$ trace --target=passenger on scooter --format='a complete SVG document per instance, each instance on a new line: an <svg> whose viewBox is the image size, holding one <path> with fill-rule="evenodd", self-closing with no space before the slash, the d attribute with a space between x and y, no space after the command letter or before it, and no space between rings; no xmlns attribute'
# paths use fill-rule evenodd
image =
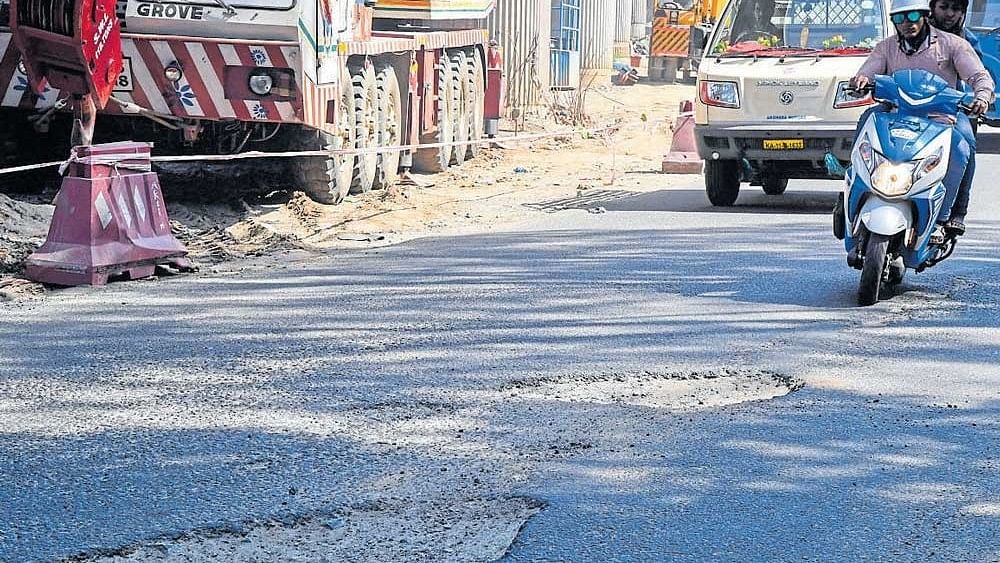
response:
<svg viewBox="0 0 1000 563"><path fill-rule="evenodd" d="M994 82L971 46L962 38L938 30L929 24L930 7L926 0L892 0L890 15L896 30L896 37L890 37L878 43L850 84L858 90L871 84L875 75L890 75L899 70L920 69L936 74L956 89L960 80L970 85L975 93L975 99L971 106L971 114L976 117L987 111L994 94ZM949 166L943 181L946 189L946 197L931 239L931 244L942 244L945 238L944 226L948 221L975 142L969 118L962 112L955 116L933 116L939 120L952 124L960 135L953 135ZM858 130L873 112L888 110L877 104L862 114Z"/></svg>
<svg viewBox="0 0 1000 563"><path fill-rule="evenodd" d="M930 0L931 24L941 30L963 38L970 44L982 61L983 57L978 38L964 27L968 6L968 0ZM956 197L949 220L945 227L958 235L965 234L965 218L967 214L972 184L976 167L976 145L977 121L972 121L973 136L970 143L970 158Z"/></svg>
<svg viewBox="0 0 1000 563"><path fill-rule="evenodd" d="M930 22L936 28L961 37L967 41L982 61L983 55L979 40L976 35L967 30L964 26L968 8L969 0L930 0L931 17Z"/></svg>

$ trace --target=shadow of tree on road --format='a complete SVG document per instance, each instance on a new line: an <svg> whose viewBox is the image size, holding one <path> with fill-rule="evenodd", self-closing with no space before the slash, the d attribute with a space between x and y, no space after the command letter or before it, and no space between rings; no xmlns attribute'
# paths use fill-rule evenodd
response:
<svg viewBox="0 0 1000 563"><path fill-rule="evenodd" d="M762 554L758 560L781 560L780 546L803 545L817 558L883 553L925 554L960 537L959 555L988 561L997 521L989 491L997 491L997 400L956 409L926 406L927 396L899 393L878 397L816 389L765 403L683 414L653 409L512 399L496 391L511 380L549 375L649 368L683 370L687 366L738 366L755 358L763 344L794 342L809 334L863 331L868 351L968 367L996 364L998 260L989 241L1000 238L998 224L980 224L960 253L889 302L865 310L853 307L857 273L843 265L843 249L812 221L783 224L779 241L746 227L613 231L545 231L420 240L396 247L331 255L327 263L236 277L209 275L62 293L43 305L6 310L0 326L0 437L0 479L12 484L0 494L0 558L57 557L191 527L331 506L384 477L409 460L448 460L455 464L488 463L499 484L506 468L551 464L558 477L525 488L553 502L513 553L527 559L574 548L545 542L553 531L604 544L609 554L671 545L680 558ZM391 417L380 424L364 413L394 406L419 410L426 426ZM584 431L594 450L559 458L549 447ZM816 342L817 365L855 351L833 336ZM595 505L630 510L630 530L610 530L606 511L589 512ZM456 482L422 474L405 477L444 492ZM994 367L964 380L999 381ZM313 492L290 500L289 485ZM668 536L672 544L643 542Z"/></svg>

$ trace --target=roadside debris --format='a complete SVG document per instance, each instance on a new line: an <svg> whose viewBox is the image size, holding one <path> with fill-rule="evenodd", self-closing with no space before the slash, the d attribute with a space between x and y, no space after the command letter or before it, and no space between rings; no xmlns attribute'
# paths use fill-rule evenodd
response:
<svg viewBox="0 0 1000 563"><path fill-rule="evenodd" d="M507 150L484 149L478 158L434 175L414 174L386 190L351 195L339 206L319 205L289 187L287 180L264 162L242 162L238 167L219 164L161 163L157 166L163 182L174 235L190 250L192 259L212 271L221 263L271 255L279 263L284 253L392 244L431 234L448 236L493 229L499 225L521 221L530 213L611 208L610 200L631 197L662 186L665 177L643 176L634 191L602 189L608 176L632 170L653 171L659 169L663 148L670 140L669 128L681 99L690 98L690 87L640 85L618 91L626 106L604 94L613 91L610 85L593 86L585 108L587 121L573 124L617 123L612 152L607 135L577 134L541 139L528 145L510 144ZM52 190L43 195L4 192L0 197L0 279L14 278L22 271L24 259L44 242L52 215L53 184L31 179L18 182L0 181L0 190L22 189L23 185L48 185ZM533 133L554 126L551 115L531 115L521 125ZM634 107L647 108L644 122L630 111Z"/></svg>
<svg viewBox="0 0 1000 563"><path fill-rule="evenodd" d="M5 301L15 301L32 298L39 297L45 293L45 286L36 282L20 278L8 278L6 279L0 279L0 302Z"/></svg>
<svg viewBox="0 0 1000 563"><path fill-rule="evenodd" d="M15 273L20 271L23 261L34 249L39 247L44 241L52 215L54 206L15 200L0 192L0 273Z"/></svg>
<svg viewBox="0 0 1000 563"><path fill-rule="evenodd" d="M385 239L385 235L381 233L357 233L344 232L336 234L336 238L339 240L349 241L368 242L380 241Z"/></svg>

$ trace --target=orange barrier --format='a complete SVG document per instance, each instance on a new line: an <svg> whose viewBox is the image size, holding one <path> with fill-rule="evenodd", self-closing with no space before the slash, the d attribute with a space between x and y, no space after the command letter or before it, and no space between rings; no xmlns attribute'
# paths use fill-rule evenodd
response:
<svg viewBox="0 0 1000 563"><path fill-rule="evenodd" d="M150 143L121 142L77 147L55 202L55 209L46 242L26 260L25 275L31 280L58 285L104 285L109 277L121 275L134 279L152 275L157 265L169 265L186 270L191 268L186 249L174 238L156 173L150 171Z"/></svg>
<svg viewBox="0 0 1000 563"><path fill-rule="evenodd" d="M672 129L673 133L672 140L669 152L664 157L662 163L662 172L674 174L701 174L703 169L703 162L697 152L694 130L694 120L693 103L690 99L680 103L680 112Z"/></svg>

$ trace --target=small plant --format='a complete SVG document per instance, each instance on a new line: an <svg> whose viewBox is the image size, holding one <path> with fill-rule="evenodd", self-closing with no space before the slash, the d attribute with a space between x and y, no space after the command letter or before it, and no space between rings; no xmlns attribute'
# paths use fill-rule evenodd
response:
<svg viewBox="0 0 1000 563"><path fill-rule="evenodd" d="M780 42L779 38L773 35L763 36L758 37L757 42L761 47L767 48L771 48L779 46Z"/></svg>
<svg viewBox="0 0 1000 563"><path fill-rule="evenodd" d="M822 44L824 49L836 49L841 48L845 46L847 42L845 38L841 35L836 35L823 41Z"/></svg>
<svg viewBox="0 0 1000 563"><path fill-rule="evenodd" d="M728 51L730 47L730 43L726 40L723 40L716 44L714 51L716 53L723 53Z"/></svg>

